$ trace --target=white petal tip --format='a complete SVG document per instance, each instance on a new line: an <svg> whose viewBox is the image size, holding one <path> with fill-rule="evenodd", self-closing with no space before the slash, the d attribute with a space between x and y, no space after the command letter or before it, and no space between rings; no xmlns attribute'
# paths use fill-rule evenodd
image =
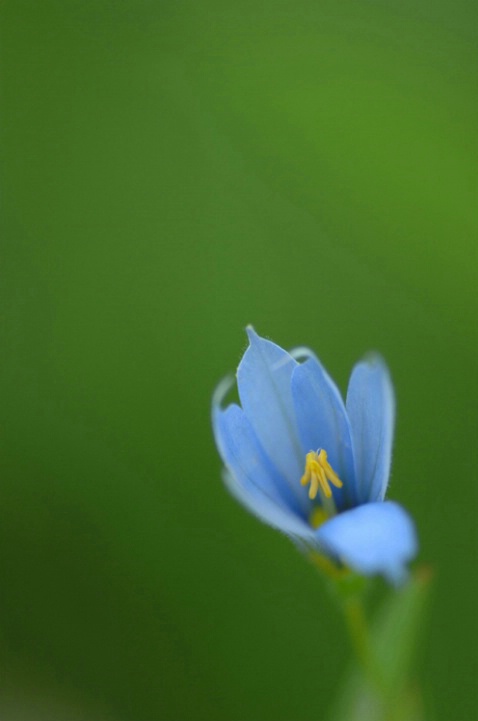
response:
<svg viewBox="0 0 478 721"><path fill-rule="evenodd" d="M246 325L246 331L250 344L251 344L259 339L259 337L251 324Z"/></svg>
<svg viewBox="0 0 478 721"><path fill-rule="evenodd" d="M212 405L213 413L218 410L222 409L224 400L227 395L234 385L235 384L235 380L234 376L230 374L221 380L217 386L213 394L212 401Z"/></svg>
<svg viewBox="0 0 478 721"><path fill-rule="evenodd" d="M362 362L371 367L380 367L388 372L388 367L386 362L382 355L376 351L368 351L363 358Z"/></svg>

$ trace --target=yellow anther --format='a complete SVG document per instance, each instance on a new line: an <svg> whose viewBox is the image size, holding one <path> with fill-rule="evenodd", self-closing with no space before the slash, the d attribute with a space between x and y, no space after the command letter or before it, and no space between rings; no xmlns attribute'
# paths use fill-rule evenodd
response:
<svg viewBox="0 0 478 721"><path fill-rule="evenodd" d="M323 495L327 498L331 498L332 494L330 483L337 488L341 488L344 485L328 462L326 450L322 449L318 452L312 451L306 454L305 467L304 474L301 479L301 484L305 486L310 482L309 497L315 499L320 489Z"/></svg>

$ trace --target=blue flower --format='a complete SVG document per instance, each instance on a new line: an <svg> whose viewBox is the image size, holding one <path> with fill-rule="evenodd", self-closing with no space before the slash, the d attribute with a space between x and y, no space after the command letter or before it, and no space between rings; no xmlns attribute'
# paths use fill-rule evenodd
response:
<svg viewBox="0 0 478 721"><path fill-rule="evenodd" d="M312 351L302 348L288 353L273 343L258 336L252 328L248 328L249 344L237 370L237 383L241 407L234 403L223 409L222 403L232 384L229 378L220 384L213 397L213 428L218 449L225 466L224 480L231 493L250 511L266 523L289 536L304 549L320 553L339 565L347 567L363 575L381 574L394 584L406 578L406 564L416 555L417 544L414 526L406 511L397 503L384 500L389 478L394 422L394 394L388 371L383 361L377 356L368 358L354 367L350 380L345 405L336 386Z"/></svg>

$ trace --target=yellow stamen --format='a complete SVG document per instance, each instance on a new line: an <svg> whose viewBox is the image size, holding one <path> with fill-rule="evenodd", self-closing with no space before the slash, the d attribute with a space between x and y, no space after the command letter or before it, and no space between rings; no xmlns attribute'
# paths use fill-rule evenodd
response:
<svg viewBox="0 0 478 721"><path fill-rule="evenodd" d="M305 467L304 474L301 479L301 484L305 486L310 482L309 499L315 499L319 491L319 489L326 498L331 498L332 494L330 483L337 488L341 488L344 485L328 462L326 450L322 449L318 452L312 451L306 454Z"/></svg>

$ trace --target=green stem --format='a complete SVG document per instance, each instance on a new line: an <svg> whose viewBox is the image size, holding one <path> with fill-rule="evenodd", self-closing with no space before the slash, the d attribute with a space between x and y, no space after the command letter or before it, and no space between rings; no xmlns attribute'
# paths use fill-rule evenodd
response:
<svg viewBox="0 0 478 721"><path fill-rule="evenodd" d="M369 627L365 615L362 599L356 594L343 600L342 606L347 627L355 653L365 675L374 690L382 701L384 706L385 716L388 721L395 721L395 712L391 695L374 652L371 640Z"/></svg>
<svg viewBox="0 0 478 721"><path fill-rule="evenodd" d="M383 682L380 670L374 656L370 641L370 636L362 602L360 598L354 596L346 599L343 603L343 608L345 619L353 647L356 655L365 673L376 689L383 693Z"/></svg>

